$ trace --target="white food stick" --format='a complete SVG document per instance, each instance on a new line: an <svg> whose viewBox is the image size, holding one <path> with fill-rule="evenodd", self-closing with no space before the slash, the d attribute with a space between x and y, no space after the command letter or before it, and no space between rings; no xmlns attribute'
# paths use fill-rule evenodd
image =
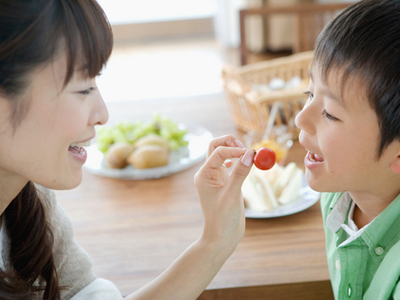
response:
<svg viewBox="0 0 400 300"><path fill-rule="evenodd" d="M283 190L290 180L293 174L293 173L297 167L295 163L294 162L290 162L281 173L277 179L275 184L273 188L274 194L279 198Z"/></svg>
<svg viewBox="0 0 400 300"><path fill-rule="evenodd" d="M267 205L273 208L277 207L278 206L278 202L270 183L265 175L266 172L258 169L259 168L254 167L252 171L252 175L256 178L257 178L262 188L262 193L264 194L264 198Z"/></svg>
<svg viewBox="0 0 400 300"><path fill-rule="evenodd" d="M265 194L263 191L262 187L259 182L256 178L252 176L248 176L243 183L242 188L242 195L246 201L246 205L249 209L262 212L269 211L272 209L272 206L267 204L267 202L265 199Z"/></svg>
<svg viewBox="0 0 400 300"><path fill-rule="evenodd" d="M278 200L281 205L285 205L294 202L300 198L301 196L300 189L301 191L303 180L303 172L301 169L297 168L296 169L293 173L290 180L282 191L282 192Z"/></svg>
<svg viewBox="0 0 400 300"><path fill-rule="evenodd" d="M264 177L267 179L273 189L274 185L275 186L277 180L282 173L285 168L276 163L275 164L271 169L267 171L263 171L264 175Z"/></svg>
<svg viewBox="0 0 400 300"><path fill-rule="evenodd" d="M264 185L266 191L266 195L270 202L273 208L277 207L279 205L276 197L271 186L268 181L264 179L263 181L263 185Z"/></svg>

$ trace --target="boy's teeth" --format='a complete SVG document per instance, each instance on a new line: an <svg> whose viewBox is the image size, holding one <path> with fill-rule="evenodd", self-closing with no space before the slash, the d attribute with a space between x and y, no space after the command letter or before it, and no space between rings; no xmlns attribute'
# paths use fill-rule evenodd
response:
<svg viewBox="0 0 400 300"><path fill-rule="evenodd" d="M311 161L316 162L320 162L324 161L324 159L318 155L314 153L310 152L310 156L309 156Z"/></svg>
<svg viewBox="0 0 400 300"><path fill-rule="evenodd" d="M314 159L320 162L323 161L323 158L319 156L316 154L314 154Z"/></svg>

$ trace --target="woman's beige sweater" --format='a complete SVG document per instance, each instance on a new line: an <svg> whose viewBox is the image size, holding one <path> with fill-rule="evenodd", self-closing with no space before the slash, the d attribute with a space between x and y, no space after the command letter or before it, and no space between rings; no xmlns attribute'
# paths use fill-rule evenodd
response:
<svg viewBox="0 0 400 300"><path fill-rule="evenodd" d="M96 279L92 271L92 263L88 254L78 245L73 236L73 230L71 222L65 212L57 202L54 191L38 186L37 186L40 196L43 201L54 237L54 245L53 249L54 257L60 280L60 285L67 288L61 292L62 300L73 299L71 300L96 299L108 299L112 300L117 299L122 299L121 295L115 285L108 281L103 279ZM0 243L1 255L0 266L3 270L9 267L9 260L8 262L10 240L7 231L7 225L3 218L3 225L0 231Z"/></svg>

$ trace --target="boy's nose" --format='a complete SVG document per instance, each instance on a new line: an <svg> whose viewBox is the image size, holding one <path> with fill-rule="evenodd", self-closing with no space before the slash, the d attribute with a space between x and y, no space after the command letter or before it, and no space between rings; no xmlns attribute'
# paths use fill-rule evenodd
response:
<svg viewBox="0 0 400 300"><path fill-rule="evenodd" d="M315 133L315 130L314 121L315 116L313 116L313 108L310 104L310 101L307 101L305 105L302 110L298 113L295 119L295 125L301 130L311 135Z"/></svg>

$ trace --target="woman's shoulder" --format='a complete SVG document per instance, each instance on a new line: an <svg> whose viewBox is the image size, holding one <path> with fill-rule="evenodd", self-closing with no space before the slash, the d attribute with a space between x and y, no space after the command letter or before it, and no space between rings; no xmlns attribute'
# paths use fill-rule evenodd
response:
<svg viewBox="0 0 400 300"><path fill-rule="evenodd" d="M91 270L92 266L92 262L86 251L79 246L73 236L73 230L71 221L66 213L56 200L56 195L53 190L37 185L36 185L39 196L46 211L46 216L54 238L53 252L60 278L60 284L63 286L68 286L69 290L62 290L62 299L68 299L96 279Z"/></svg>
<svg viewBox="0 0 400 300"><path fill-rule="evenodd" d="M40 198L43 205L46 210L47 211L51 210L55 208L57 204L56 197L54 190L52 190L50 189L37 184L35 184L36 189L39 197Z"/></svg>
<svg viewBox="0 0 400 300"><path fill-rule="evenodd" d="M52 207L56 204L56 196L54 190L47 188L37 184L35 184L35 186L40 197L46 209L48 209Z"/></svg>
<svg viewBox="0 0 400 300"><path fill-rule="evenodd" d="M39 196L46 211L46 216L48 219L50 226L53 230L56 229L56 233L58 231L62 231L64 236L69 230L72 235L72 225L70 220L63 208L58 204L54 190L49 189L39 185L35 184Z"/></svg>

